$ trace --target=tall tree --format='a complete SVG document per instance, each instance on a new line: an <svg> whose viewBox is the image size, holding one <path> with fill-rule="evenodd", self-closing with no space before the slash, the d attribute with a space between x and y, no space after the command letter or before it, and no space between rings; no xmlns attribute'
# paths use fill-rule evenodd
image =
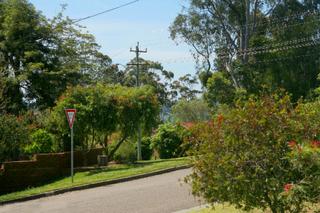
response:
<svg viewBox="0 0 320 213"><path fill-rule="evenodd" d="M171 72L164 69L162 65L158 62L142 59L144 58L139 58L139 65L140 63L139 72L139 77L140 85L150 85L155 88L158 95L159 100L162 105L171 106L175 95L170 88L172 82L175 74ZM136 59L132 59L128 64L134 64L127 67L124 71L124 76L123 85L132 87L136 86L137 76L137 70L135 64L137 64Z"/></svg>
<svg viewBox="0 0 320 213"><path fill-rule="evenodd" d="M111 59L99 52L99 47L92 35L84 31L70 19L63 16L62 12L52 19L48 19L35 9L33 5L26 0L1 0L0 5L0 74L2 78L0 88L0 103L1 109L7 112L12 112L11 106L17 106L15 111L18 112L25 106L31 104L37 107L42 108L53 106L57 98L67 87L75 84L84 83L96 78L97 75L111 65Z"/></svg>
<svg viewBox="0 0 320 213"><path fill-rule="evenodd" d="M192 76L191 74L187 74L183 76L182 76L177 80L173 81L171 85L170 84L171 89L175 96L176 100L180 99L184 99L189 101L197 98L197 94L198 95L202 92L194 88L198 84L198 80L196 76Z"/></svg>
<svg viewBox="0 0 320 213"><path fill-rule="evenodd" d="M273 0L190 0L190 6L177 16L170 28L172 38L182 40L193 47L199 65L204 71L201 76L204 87L212 74L212 70L223 72L232 83L233 87L246 89L250 92L257 92L264 83L272 88L283 87L293 93L295 97L304 96L311 90L316 87L316 77L319 70L318 57L312 55L300 60L298 66L292 64L297 62L296 58L302 55L315 54L318 50L317 44L319 37L319 21L318 17L320 1L298 0L287 0L283 1ZM284 63L279 63L270 59L283 59ZM306 41L316 43L312 44L306 44Z"/></svg>

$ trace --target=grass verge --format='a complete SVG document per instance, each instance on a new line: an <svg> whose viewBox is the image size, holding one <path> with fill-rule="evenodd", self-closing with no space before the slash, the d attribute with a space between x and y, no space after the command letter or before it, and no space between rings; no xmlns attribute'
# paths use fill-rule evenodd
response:
<svg viewBox="0 0 320 213"><path fill-rule="evenodd" d="M186 165L190 163L188 158L175 158L177 159L160 160L140 161L136 164L126 165L111 165L104 169L98 169L85 172L79 172L75 174L74 179L74 184L71 183L70 177L66 177L44 185L37 187L27 189L23 191L16 192L3 195L0 196L0 202L2 202L30 196L44 193L60 189L64 189L72 187L77 186L85 185L99 182L111 180L138 175L175 167Z"/></svg>
<svg viewBox="0 0 320 213"><path fill-rule="evenodd" d="M244 211L238 210L231 206L225 205L216 205L214 209L209 208L205 208L200 210L191 211L190 213L227 213L244 213ZM262 211L256 210L252 211L249 212L251 213L262 213Z"/></svg>
<svg viewBox="0 0 320 213"><path fill-rule="evenodd" d="M245 211L239 210L233 207L234 206L226 205L215 205L215 207L214 209L210 208L205 208L198 210L191 211L188 213L245 213ZM308 213L313 213L320 208L320 206L317 205L310 208L307 212ZM271 213L271 211L253 210L248 213Z"/></svg>

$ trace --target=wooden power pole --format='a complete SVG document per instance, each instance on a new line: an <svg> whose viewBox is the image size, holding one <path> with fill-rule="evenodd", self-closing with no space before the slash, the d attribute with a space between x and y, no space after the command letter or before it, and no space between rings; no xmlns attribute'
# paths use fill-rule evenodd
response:
<svg viewBox="0 0 320 213"><path fill-rule="evenodd" d="M135 65L136 67L136 87L140 87L140 72L139 67L141 64L139 62L139 57L140 53L147 53L147 49L143 50L140 50L139 43L138 41L135 49L130 48L130 52L134 52L136 55L136 63L128 64L129 65ZM141 124L139 124L138 129L138 136L137 153L137 160L142 160L141 145L141 137L142 133L141 128Z"/></svg>

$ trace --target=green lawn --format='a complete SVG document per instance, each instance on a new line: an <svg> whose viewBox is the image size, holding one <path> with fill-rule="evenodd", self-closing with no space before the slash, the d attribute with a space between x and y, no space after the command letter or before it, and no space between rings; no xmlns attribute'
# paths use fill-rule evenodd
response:
<svg viewBox="0 0 320 213"><path fill-rule="evenodd" d="M101 169L93 170L85 172L79 172L75 174L74 178L74 182L72 185L70 177L63 178L45 185L29 189L0 196L0 202L7 201L28 196L52 191L54 190L68 188L73 186L77 186L104 181L116 179L141 174L147 173L155 171L189 164L188 158L179 158L175 159L162 160L142 161L138 162L140 163L129 165L111 165L105 169Z"/></svg>

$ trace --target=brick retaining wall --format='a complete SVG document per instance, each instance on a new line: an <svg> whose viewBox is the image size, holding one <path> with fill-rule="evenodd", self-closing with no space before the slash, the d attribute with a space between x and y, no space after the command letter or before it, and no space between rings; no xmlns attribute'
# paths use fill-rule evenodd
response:
<svg viewBox="0 0 320 213"><path fill-rule="evenodd" d="M24 189L30 187L40 185L54 179L68 175L70 172L70 152L63 153L39 154L34 155L33 159L28 161L19 161L7 162L3 163L0 169L0 194L3 194ZM93 165L97 164L97 156L101 154L103 150L101 149L94 149L86 153L79 151L74 152L74 163L75 167L79 167L89 165ZM86 159L87 164L85 165L85 155L87 160Z"/></svg>

